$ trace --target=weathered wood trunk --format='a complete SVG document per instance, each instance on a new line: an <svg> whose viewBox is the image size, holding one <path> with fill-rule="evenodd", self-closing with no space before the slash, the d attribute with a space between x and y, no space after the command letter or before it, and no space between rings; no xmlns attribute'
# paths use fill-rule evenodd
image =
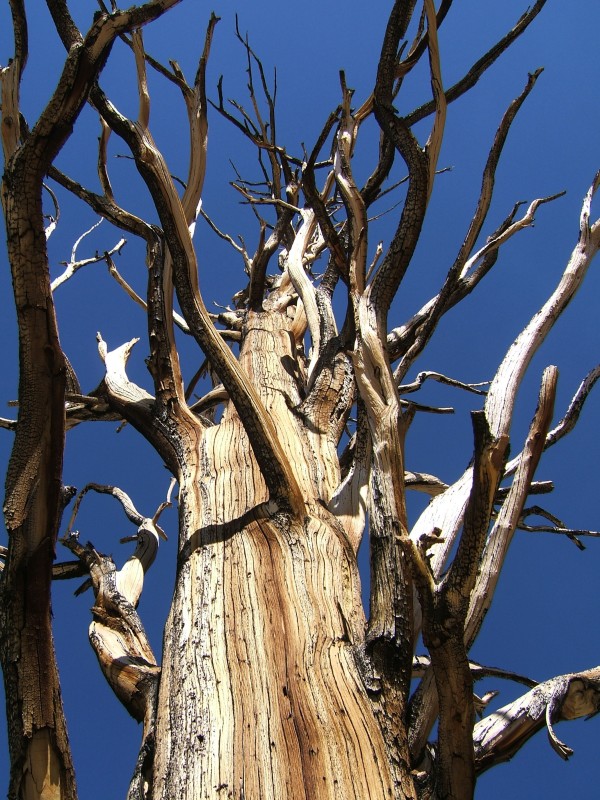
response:
<svg viewBox="0 0 600 800"><path fill-rule="evenodd" d="M48 265L42 215L41 180L31 160L17 158L2 182L2 195L19 333L20 380L19 385L19 415L13 450L7 473L4 511L9 540L7 563L0 582L0 658L7 701L8 735L11 769L8 797L25 800L62 798L69 800L77 795L65 723L51 627L51 570L61 510L61 482L64 436L65 361L58 338L54 308L49 288Z"/></svg>
<svg viewBox="0 0 600 800"><path fill-rule="evenodd" d="M535 199L519 219L518 207L490 233L486 224L498 162L512 122L540 73L536 70L503 116L484 168L480 193L467 234L438 292L400 326L388 331L388 314L417 248L437 173L448 104L468 90L541 11L541 0L456 83L444 90L437 33L452 3L424 0L418 23L415 0L392 2L372 85L358 108L341 72L342 103L329 117L312 149L295 156L276 139L275 100L262 64L236 26L246 57L251 107L225 102L220 81L216 108L256 149L262 177L257 183L239 176L235 185L260 221L255 253L208 223L242 255L249 285L235 296L235 308L212 316L202 297L194 232L203 207L208 135L206 67L217 17L211 14L193 85L174 60L165 68L145 53L140 29L181 1L152 0L124 11L98 12L86 36L79 32L64 0L46 2L67 54L59 81L37 121L27 126L18 102L29 31L23 1L10 1L15 52L0 73L0 137L5 159L2 194L19 332L20 375L18 421L0 420L15 431L4 509L10 545L0 548L0 659L7 698L10 761L9 800L76 800L76 786L61 700L51 629L51 578L88 574L95 595L89 641L117 698L144 728L127 800L417 800L464 800L473 796L478 773L512 756L529 737L546 725L553 748L565 759L573 752L554 734L553 722L599 712L600 668L557 676L476 724L475 717L494 693L473 697L473 677L498 676L500 671L472 663L467 655L487 611L515 529L547 530L524 522L533 513L552 521L551 532L580 536L542 508L525 506L542 452L572 428L599 372L590 372L561 422L551 431L557 368L544 372L538 407L523 449L505 463L517 392L533 356L578 288L600 245L600 221L591 222L591 202L600 187L598 172L581 206L579 241L555 291L510 347L474 420L475 443L473 463L451 487L435 476L405 471L404 439L416 411L445 411L405 399L429 377L471 391L479 387L436 372L420 372L411 384L404 383L444 315L469 295L493 265L503 244L533 222L537 208L558 196ZM71 530L62 540L79 561L52 565L62 511L72 489L61 484L65 431L84 420L122 418L146 437L179 483L179 539L174 591L161 658L155 657L136 609L147 570L156 556L164 501L152 517L141 514L120 488L89 483L80 492L74 509L89 488L116 496L136 530L136 549L122 569ZM136 338L112 350L97 336L106 376L89 394L82 394L61 348L51 292L91 258L75 263L76 244L64 275L51 283L46 243L59 215L45 228L41 190L48 175L122 231L145 242L148 288L144 302L120 277L110 256L126 242L103 254L113 276L147 309L150 392L128 380L126 363ZM152 137L147 62L181 91L189 123L189 164L183 190ZM101 118L97 194L52 166L88 99ZM116 39L130 33L140 104L136 121L122 115L100 88L98 77ZM116 204L118 195L138 206L129 192L112 191L107 144L111 131L125 142L155 206L151 224ZM195 340L217 385L191 406L187 366L180 361L174 322ZM399 187L398 166L407 177L396 228L374 250L370 222L384 216L373 204ZM397 94L426 53L432 97L410 112ZM369 623L363 611L356 555L368 521L371 572ZM370 119L380 128L378 160L355 160L363 123ZM409 484L434 497L412 529L408 526L405 492ZM339 452L353 407L357 418L347 449ZM421 123L432 116L430 135L421 142ZM202 414L222 402L218 422ZM422 642L429 656L414 660L416 642ZM370 175L361 190L354 175Z"/></svg>
<svg viewBox="0 0 600 800"><path fill-rule="evenodd" d="M327 432L309 431L292 410L301 400L291 365L297 365L289 319L283 314L251 314L240 360L267 408L306 499L307 516L300 522L268 503L267 492L245 432L232 404L227 405L222 421L198 439L197 452L189 454L180 492L180 553L175 596L166 629L157 721L154 798L323 798L381 798L394 796L385 744L358 671L355 646L363 640L365 623L355 556L344 531L324 505L336 479Z"/></svg>

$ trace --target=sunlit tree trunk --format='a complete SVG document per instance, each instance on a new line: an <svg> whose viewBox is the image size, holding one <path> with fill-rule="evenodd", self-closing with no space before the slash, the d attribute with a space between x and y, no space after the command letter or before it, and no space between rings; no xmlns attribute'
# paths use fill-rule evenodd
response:
<svg viewBox="0 0 600 800"><path fill-rule="evenodd" d="M300 404L296 348L287 313L250 314L239 363L257 390L278 431L286 455L306 500L306 515L300 520L271 505L247 436L233 405L229 404L219 425L208 429L198 440L196 452L188 455L181 482L180 552L175 596L167 624L156 733L155 797L209 798L214 796L281 798L379 798L395 796L383 734L376 721L359 672L358 646L363 640L365 623L355 556L345 532L321 501L324 487L337 485L326 421L324 433L308 431L293 409Z"/></svg>

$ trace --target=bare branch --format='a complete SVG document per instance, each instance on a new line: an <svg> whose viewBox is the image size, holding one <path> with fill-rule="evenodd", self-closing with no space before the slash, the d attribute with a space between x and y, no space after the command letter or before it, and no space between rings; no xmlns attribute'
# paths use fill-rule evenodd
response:
<svg viewBox="0 0 600 800"><path fill-rule="evenodd" d="M54 165L48 168L48 175L54 180L88 205L98 214L109 221L117 227L125 231L136 235L145 240L152 236L149 225L140 218L117 205L109 196L101 196L90 191L57 169Z"/></svg>
<svg viewBox="0 0 600 800"><path fill-rule="evenodd" d="M54 215L44 215L46 219L49 219L49 223L45 230L46 241L48 240L56 228L60 217L60 208L56 194L45 182L42 187L47 191L51 198L54 206Z"/></svg>
<svg viewBox="0 0 600 800"><path fill-rule="evenodd" d="M127 597L129 581L119 579L124 577L123 572L131 570L130 564L137 563L143 579L144 570L139 559L151 534L150 528L139 543L135 553L119 573L110 557L103 556L89 543L84 547L80 545L77 536L72 535L63 540L63 544L83 562L90 574L96 602L92 610L93 618L89 634L91 643L107 681L119 699L135 719L144 722L144 739L148 734L153 722L154 713L153 702L160 671L143 626L135 608L137 589L131 592L132 598ZM146 569L150 566L145 558Z"/></svg>
<svg viewBox="0 0 600 800"><path fill-rule="evenodd" d="M258 462L275 500L299 512L304 505L296 480L283 452L273 425L260 401L257 392L248 382L233 355L214 327L201 297L198 284L197 262L187 222L182 213L181 204L161 154L157 149L148 132L143 132L120 114L96 88L93 99L115 132L125 139L131 148L139 170L151 193L164 229L166 241L173 264L173 276L181 308L192 333L220 376L247 429Z"/></svg>
<svg viewBox="0 0 600 800"><path fill-rule="evenodd" d="M519 222L513 222L514 214L505 221L476 254L469 258L487 215L492 199L496 170L510 127L523 103L533 88L539 72L529 76L528 83L519 97L511 103L500 124L490 151L484 171L479 199L465 239L438 295L426 304L411 322L414 337L412 343L408 346L396 371L397 379L405 374L409 366L424 348L434 331L442 315L467 294L486 273L495 261L494 255L502 244L524 227L533 224L534 215L538 206L561 195L534 201L529 208L527 213ZM482 262L480 267L476 268L477 262Z"/></svg>
<svg viewBox="0 0 600 800"><path fill-rule="evenodd" d="M580 238L557 288L548 301L528 325L509 350L492 383L486 400L485 411L492 433L507 435L510 425L516 392L531 358L550 329L579 286L592 259L598 248L598 228L589 225L589 209L600 178L598 174L583 203L580 224ZM472 484L472 470L467 470L459 480L443 494L433 500L411 532L414 541L436 527L445 531L444 541L433 545L432 562L435 574L439 574L459 528L466 505L466 496ZM415 730L426 736L435 714L430 705L428 711L423 711ZM416 753L423 745L423 740L417 732L414 739ZM426 690L424 708L431 702Z"/></svg>
<svg viewBox="0 0 600 800"><path fill-rule="evenodd" d="M387 338L388 351L392 361L404 356L397 368L395 374L397 380L401 380L407 370L408 366L420 351L421 344L426 344L428 332L434 332L436 316L432 314L432 310L435 306L446 311L468 296L496 263L498 255L498 250L492 250L473 271L470 275L458 282L445 303L441 303L439 294L430 300L406 323L391 331ZM517 203L507 217L489 237L487 241L491 241L501 235L513 222L517 211L523 203Z"/></svg>
<svg viewBox="0 0 600 800"><path fill-rule="evenodd" d="M546 0L538 0L535 4L524 14L510 32L498 42L483 56L475 63L464 77L446 91L446 101L450 103L457 99L471 89L485 72L498 58L525 30L545 5ZM433 113L435 109L434 101L429 101L409 114L405 119L407 124L411 126Z"/></svg>
<svg viewBox="0 0 600 800"><path fill-rule="evenodd" d="M349 284L351 291L360 294L364 291L366 279L367 255L367 231L368 225L364 203L352 177L351 162L352 152L354 148L356 132L356 125L350 114L351 92L346 89L342 72L343 97L342 116L336 140L336 147L334 155L334 172L337 185L345 204L351 233L349 268Z"/></svg>
<svg viewBox="0 0 600 800"><path fill-rule="evenodd" d="M515 341L508 351L490 387L485 406L492 430L499 434L508 431L512 416L517 389L532 357L561 313L570 301L580 286L588 268L600 245L600 227L592 228L589 224L589 213L592 199L600 182L600 173L598 173L584 200L580 221L580 237L561 279L552 295Z"/></svg>
<svg viewBox="0 0 600 800"><path fill-rule="evenodd" d="M573 750L561 742L554 733L553 724L559 721L594 715L600 710L600 668L596 667L587 671L559 676L540 684L525 695L491 714L475 725L474 738L476 765L478 774L497 764L510 759L532 735L546 725L551 746L565 760L573 754Z"/></svg>
<svg viewBox="0 0 600 800"><path fill-rule="evenodd" d="M320 330L321 326L320 316L313 285L306 273L303 261L316 228L316 219L313 211L300 211L303 222L294 239L294 243L290 249L286 261L287 271L294 288L303 304L313 345L313 350L308 370L308 387L310 387L312 374L316 363L320 354L321 342Z"/></svg>
<svg viewBox="0 0 600 800"><path fill-rule="evenodd" d="M13 27L14 49L14 55L13 62L17 63L18 80L20 81L21 76L27 62L28 56L28 28L24 0L10 0L10 7Z"/></svg>
<svg viewBox="0 0 600 800"><path fill-rule="evenodd" d="M516 682L531 688L537 687L538 682L530 678L511 671L484 665L469 659L469 667L475 681L493 677ZM429 656L425 655L417 655L413 660L413 677L423 677L427 672L431 664L431 660Z"/></svg>
<svg viewBox="0 0 600 800"><path fill-rule="evenodd" d="M481 190L476 209L471 221L467 234L456 259L453 269L464 275L464 265L480 234L490 206L494 188L496 170L511 126L519 110L527 97L532 90L541 71L537 70L529 76L527 84L523 91L510 105L505 113L496 133L483 173Z"/></svg>
<svg viewBox="0 0 600 800"><path fill-rule="evenodd" d="M19 60L15 58L7 67L0 69L0 84L2 100L2 115L1 126L4 163L8 163L12 155L17 151L20 142L19 107L19 83L21 66Z"/></svg>
<svg viewBox="0 0 600 800"><path fill-rule="evenodd" d="M585 246L583 231L589 231L585 209L589 209L592 194L597 184L596 180L585 200L582 215L582 234L557 288L543 307L519 336L509 350L498 370L487 395L485 408L491 431L508 432L513 411L516 390L533 355L559 315L580 285L598 246ZM435 528L443 529L446 535L444 542L433 548L434 573L438 574L442 570L448 552L461 523L472 478L468 469L459 480L449 488L445 494L435 498L418 520L411 533L411 537L415 539ZM507 471L514 470L516 463L510 462L507 466ZM599 234L590 234L592 238Z"/></svg>
<svg viewBox="0 0 600 800"><path fill-rule="evenodd" d="M108 173L107 164L107 149L108 143L111 133L111 129L101 117L100 121L101 127L101 134L99 138L97 172L104 196L110 203L115 204L112 187Z"/></svg>
<svg viewBox="0 0 600 800"><path fill-rule="evenodd" d="M111 256L112 256L116 249L105 252L101 258L107 264L109 273L133 301L147 312L148 305L135 291L119 273ZM189 334L190 330L184 319L177 312L173 311L173 320L184 333ZM120 240L124 243L124 240Z"/></svg>
<svg viewBox="0 0 600 800"><path fill-rule="evenodd" d="M100 493L109 494L119 501L128 519L137 526L140 526L146 518L138 512L130 498L125 492L118 487L94 483L89 483L79 492L75 502L73 510L66 532L65 537L71 535L81 502L86 494L90 490Z"/></svg>
<svg viewBox="0 0 600 800"><path fill-rule="evenodd" d="M126 243L126 239L121 239L110 251L106 251L101 255L97 253L92 257L80 260L76 260L76 255L77 247L85 237L98 227L102 220L101 219L79 237L74 244L71 255L71 260L67 263L65 271L51 283L51 291L53 292L69 279L80 269L90 264L97 263L108 259L112 262L111 256L120 252Z"/></svg>
<svg viewBox="0 0 600 800"><path fill-rule="evenodd" d="M154 398L141 388L134 384L128 379L125 368L132 349L139 339L134 339L113 351L109 351L100 333L97 333L98 351L106 369L104 383L108 399L112 408L141 432L157 449L173 473L177 475L176 456L172 432L165 427L164 423L156 413Z"/></svg>
<svg viewBox="0 0 600 800"><path fill-rule="evenodd" d="M547 203L565 195L564 191L547 197L537 199L530 204L524 216L512 224L498 236L491 239L465 263L461 273L461 278L465 278L473 269L476 263L481 260L492 251L497 249L517 232L527 227L531 227L534 223L535 217L535 213L540 205Z"/></svg>
<svg viewBox="0 0 600 800"><path fill-rule="evenodd" d="M98 14L84 39L70 25L71 20L65 3L48 1L52 12L67 11L59 25L68 42L68 52L57 84L35 124L28 130L19 113L18 83L26 52L24 5L16 0L10 6L23 17L14 36L18 56L2 74L2 136L5 159L2 194L20 342L19 417L6 482L6 525L12 545L2 581L11 600L2 611L3 643L0 653L9 703L11 771L9 794L16 796L29 792L28 785L42 788L70 800L77 794L66 732L51 630L50 587L54 546L60 515L65 423L66 360L60 344L50 288L46 235L41 201L44 181L48 168L69 137L117 35L159 17L176 0L159 0L108 15ZM52 789L43 783L51 775Z"/></svg>
<svg viewBox="0 0 600 800"><path fill-rule="evenodd" d="M251 266L249 257L245 249L236 243L233 238L219 229L215 223L202 207L200 207L200 214L206 221L214 232L222 239L227 242L239 253L243 256L245 266L248 273L250 273L250 268Z"/></svg>
<svg viewBox="0 0 600 800"><path fill-rule="evenodd" d="M424 7L427 19L428 47L431 87L436 111L433 126L424 150L428 156L428 170L429 180L428 195L430 197L435 177L438 159L442 144L446 115L446 109L447 103L442 83L439 48L437 33L437 23L434 4L433 0L424 0Z"/></svg>
<svg viewBox="0 0 600 800"><path fill-rule="evenodd" d="M475 459L473 469L473 483L468 503L465 510L464 527L456 555L448 572L442 582L443 590L448 592L448 603L457 603L456 614L466 615L468 600L474 587L481 558L489 527L493 505L499 482L503 474L505 453L508 445L508 437L494 438L488 428L483 412L472 412L475 435Z"/></svg>
<svg viewBox="0 0 600 800"><path fill-rule="evenodd" d="M448 487L448 485L435 476L426 473L406 471L404 481L407 489L415 490L429 495L433 497L445 491Z"/></svg>
<svg viewBox="0 0 600 800"><path fill-rule="evenodd" d="M480 387L489 385L489 381L474 383L465 383L433 371L421 371L416 377L414 381L410 384L403 384L398 387L398 391L402 394L410 393L419 390L425 381L429 379L457 388L459 388L478 395L485 395L486 391L480 388Z"/></svg>
<svg viewBox="0 0 600 800"><path fill-rule="evenodd" d="M485 616L491 605L501 570L513 535L519 523L535 472L542 453L546 435L552 419L558 375L556 367L550 367L545 370L542 380L537 409L531 424L516 474L507 497L504 501L485 546L476 584L470 600L469 616L465 628L465 637L468 648L473 643Z"/></svg>
<svg viewBox="0 0 600 800"><path fill-rule="evenodd" d="M248 306L255 310L259 310L264 296L266 272L270 259L280 246L297 211L292 204L284 204L281 208L277 221L272 233L265 243L264 237L251 261L245 254L244 260L247 264L250 277L250 285L248 295ZM290 255L295 247L302 249L301 243L296 244L299 234L297 234L290 250ZM304 250L309 245L306 241ZM265 228L261 226L261 232ZM302 252L301 259L305 255ZM305 267L301 266L302 272Z"/></svg>
<svg viewBox="0 0 600 800"><path fill-rule="evenodd" d="M328 211L326 204L331 191L334 174L330 169L324 187L320 193L316 186L316 165L317 159L334 125L339 118L341 107L337 107L329 116L303 169L302 178L302 185L308 206L314 211L323 237L339 275L343 280L348 281L348 267L346 255L338 233Z"/></svg>
<svg viewBox="0 0 600 800"><path fill-rule="evenodd" d="M382 88L375 91L375 116L384 134L388 137L407 165L409 173L409 183L405 202L399 223L388 250L372 282L372 293L374 305L385 318L389 307L407 269L417 243L426 210L429 190L428 158L405 123L398 117L390 103L386 105L383 101L386 91ZM380 93L383 100L377 100Z"/></svg>
<svg viewBox="0 0 600 800"><path fill-rule="evenodd" d="M564 416L559 422L555 428L548 432L545 444L545 448L550 447L574 429L589 393L600 376L600 365L595 366L581 383Z"/></svg>
<svg viewBox="0 0 600 800"><path fill-rule="evenodd" d="M585 546L580 542L578 537L587 537L596 538L600 537L600 532L586 529L573 529L568 527L557 517L539 506L535 506L524 509L520 520L517 526L522 530L530 532L540 532L551 533L565 536L573 542L580 550L584 550ZM523 522L526 518L533 515L540 516L545 518L550 521L553 525L533 525Z"/></svg>
<svg viewBox="0 0 600 800"><path fill-rule="evenodd" d="M406 58L398 62L397 71L398 78L402 79L416 64L423 54L428 49L429 41L429 29L425 30L425 12L424 10L419 25L419 29L415 37L415 40L410 48ZM436 32L441 25L450 9L453 0L442 0L439 7L435 21ZM398 86L395 91L398 92L400 87Z"/></svg>
<svg viewBox="0 0 600 800"><path fill-rule="evenodd" d="M464 638L464 626L470 595L475 582L492 512L494 498L502 472L508 437L496 439L491 435L483 412L472 412L475 440L475 451L471 489L464 516L464 528L455 557L446 575L438 582L424 550L432 541L430 536L421 541L408 540L412 555L411 563L423 613L423 640L430 653L439 707L439 752L437 762L437 779L442 796L457 797L467 788L467 795L473 791L475 778L472 731L475 710L471 675ZM420 701L420 731L427 730L437 710L430 678L422 687ZM419 755L422 747L413 731L411 746L415 756Z"/></svg>

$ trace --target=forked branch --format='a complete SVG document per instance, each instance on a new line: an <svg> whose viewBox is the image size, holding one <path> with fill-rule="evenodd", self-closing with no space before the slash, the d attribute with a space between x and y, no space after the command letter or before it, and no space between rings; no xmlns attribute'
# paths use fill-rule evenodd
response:
<svg viewBox="0 0 600 800"><path fill-rule="evenodd" d="M304 504L296 480L279 443L277 433L254 388L250 385L233 355L214 326L202 299L198 283L198 266L187 219L167 167L148 130L144 130L121 115L97 87L93 93L94 102L114 131L124 139L130 147L139 171L151 194L161 221L165 238L173 265L173 278L183 315L194 336L210 361L214 371L218 373L246 428L255 454L273 498L284 506L300 514Z"/></svg>

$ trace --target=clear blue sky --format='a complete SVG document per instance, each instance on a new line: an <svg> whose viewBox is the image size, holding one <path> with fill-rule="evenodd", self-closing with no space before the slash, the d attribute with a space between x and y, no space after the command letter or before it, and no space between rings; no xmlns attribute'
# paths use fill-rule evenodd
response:
<svg viewBox="0 0 600 800"><path fill-rule="evenodd" d="M496 194L485 233L489 233L517 202L567 190L567 196L539 210L536 228L523 232L505 248L494 271L471 299L450 313L415 369L437 369L467 382L490 378L511 341L552 290L577 238L580 202L600 164L597 33L600 28L600 5L592 0L572 4L551 0L529 29L468 96L450 107L440 165L454 168L438 178L422 242L394 309L393 324L400 324L436 291L464 236L477 196L487 150L506 105L523 89L529 71L546 67L512 130L498 173ZM498 594L472 656L480 661L541 679L598 664L597 588L600 542L591 540L583 553L563 539L519 533L515 538ZM371 90L388 3L281 3L261 0L238 6L241 31L247 31L270 76L277 65L280 142L299 155L302 141L310 148L328 113L340 101L338 70L344 68L358 106ZM107 798L105 778L110 773L111 797L124 797L141 734L105 684L87 640L91 594L73 598L74 584L56 584L54 604L56 639L68 722L82 800ZM111 348L137 335L143 338L131 359L130 377L150 389L146 368L145 319L97 264L86 268L56 294L61 340L85 390L91 390L103 376L94 336L99 329ZM596 798L600 774L597 747L599 720L560 725L558 733L576 752L569 765L561 762L541 732L512 762L485 775L478 785L478 798ZM116 484L129 493L141 512L151 515L166 493L169 476L151 449L130 427L117 434L115 424L80 426L68 436L64 481L81 487L89 481ZM557 420L585 373L598 362L600 335L596 324L600 259L585 285L532 364L521 393L513 432L515 453L532 417L542 369L551 362L560 368ZM556 489L546 506L573 527L600 528L596 499L600 397L592 395L575 432L545 455L537 477L556 481ZM407 467L434 473L449 482L457 478L472 454L469 413L478 399L434 386L422 391L421 402L456 406L455 417L417 417L407 443ZM448 87L525 11L526 1L463 0L452 9L440 33L443 79ZM234 176L229 158L248 176L255 170L252 153L238 134L212 113L204 209L232 236L244 234L251 250L258 230L228 183ZM191 81L211 7L187 0L147 33L146 50L161 59L176 58ZM24 82L23 109L32 123L58 77L62 55L43 2L30 2L32 51ZM208 73L209 95L215 100L218 76L224 74L224 95L246 102L243 52L234 39L234 2L214 4L222 20L216 30ZM204 300L227 304L243 283L241 259L200 224L197 235ZM172 588L176 535L175 513L162 517L171 536L148 576L140 611L157 653ZM153 77L151 127L175 174L184 177L186 138L182 105ZM130 552L117 541L132 530L111 497L87 497L77 523L82 535L122 562ZM94 189L98 125L91 110L85 110L74 137L59 158L59 167ZM2 253L0 330L3 342L0 398L15 399L17 380L15 325L6 257ZM96 221L91 212L61 195L62 222L50 241L53 276L58 276L76 238ZM101 84L125 113L136 114L131 54L118 42ZM110 162L118 199L129 209L148 215L153 213L130 161ZM142 292L145 284L143 252L130 241L118 261L119 269ZM80 245L79 258L112 247L121 236L104 225ZM428 96L425 79L399 96L398 107L406 112ZM12 51L5 3L0 10L0 64L5 65ZM77 3L77 21L86 30L96 7L91 0ZM501 705L520 693L518 687L496 681L481 688L499 688ZM366 174L376 153L366 130L367 144L356 166ZM370 241L388 240L395 216L384 217ZM187 341L181 344L191 374L202 358ZM0 725L0 784L6 785L5 729ZM0 430L0 460L6 464L13 435ZM127 152L115 139L112 154ZM420 508L418 500L410 502L413 516Z"/></svg>

